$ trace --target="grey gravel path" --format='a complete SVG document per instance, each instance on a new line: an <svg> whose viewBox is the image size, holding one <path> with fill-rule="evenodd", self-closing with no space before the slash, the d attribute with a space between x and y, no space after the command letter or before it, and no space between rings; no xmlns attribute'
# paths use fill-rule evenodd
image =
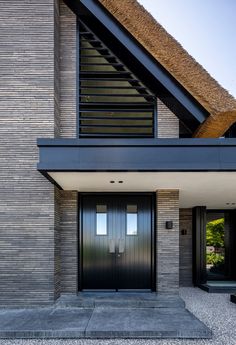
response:
<svg viewBox="0 0 236 345"><path fill-rule="evenodd" d="M218 345L236 345L236 305L230 302L228 294L209 294L197 288L182 288L180 293L182 298L185 300L187 308L209 327L213 332L213 340L154 340L129 340L125 339L103 340L86 340L82 339L70 340L0 340L0 345L101 345L172 345L203 345L207 344Z"/></svg>

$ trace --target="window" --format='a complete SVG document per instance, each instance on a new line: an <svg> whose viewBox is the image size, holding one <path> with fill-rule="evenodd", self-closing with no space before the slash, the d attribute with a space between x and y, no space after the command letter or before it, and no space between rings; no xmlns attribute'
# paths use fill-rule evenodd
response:
<svg viewBox="0 0 236 345"><path fill-rule="evenodd" d="M96 208L96 235L107 235L107 206L105 205L97 205Z"/></svg>
<svg viewBox="0 0 236 345"><path fill-rule="evenodd" d="M154 137L154 111L156 102L156 98L147 88L112 52L80 19L79 30L80 40L80 68L79 75L80 94L79 117L80 137Z"/></svg>
<svg viewBox="0 0 236 345"><path fill-rule="evenodd" d="M138 231L137 226L137 205L127 205L127 212L126 227L127 227L126 231L127 235L137 235Z"/></svg>

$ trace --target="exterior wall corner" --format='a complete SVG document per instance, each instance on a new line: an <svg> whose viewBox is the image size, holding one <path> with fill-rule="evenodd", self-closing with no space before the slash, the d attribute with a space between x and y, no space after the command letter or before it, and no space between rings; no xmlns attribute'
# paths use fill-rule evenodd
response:
<svg viewBox="0 0 236 345"><path fill-rule="evenodd" d="M156 247L157 276L156 283L156 289L158 293L169 294L178 294L179 290L179 190L157 190L156 195L156 218L157 216L156 225L157 226ZM173 221L173 229L166 229L166 221Z"/></svg>

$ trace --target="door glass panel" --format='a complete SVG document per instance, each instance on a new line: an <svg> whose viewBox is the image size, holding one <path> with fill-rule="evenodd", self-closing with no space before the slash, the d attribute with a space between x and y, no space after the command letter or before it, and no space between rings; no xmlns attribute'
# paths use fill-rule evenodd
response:
<svg viewBox="0 0 236 345"><path fill-rule="evenodd" d="M137 235L137 205L127 205L127 223L126 221L127 227L126 231L127 235Z"/></svg>
<svg viewBox="0 0 236 345"><path fill-rule="evenodd" d="M206 262L207 280L214 280L223 279L226 273L225 268L225 232L226 228L225 215L224 213L216 212L207 212L206 236Z"/></svg>
<svg viewBox="0 0 236 345"><path fill-rule="evenodd" d="M99 235L107 235L107 206L105 205L97 205L96 208L96 234Z"/></svg>

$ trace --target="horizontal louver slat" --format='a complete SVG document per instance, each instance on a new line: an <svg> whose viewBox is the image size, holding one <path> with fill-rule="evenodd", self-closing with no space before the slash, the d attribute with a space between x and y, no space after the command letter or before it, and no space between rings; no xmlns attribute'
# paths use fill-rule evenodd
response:
<svg viewBox="0 0 236 345"><path fill-rule="evenodd" d="M80 117L80 137L152 137L154 134L154 111L155 97L134 75L112 52L81 20L80 23L80 99L79 111Z"/></svg>

